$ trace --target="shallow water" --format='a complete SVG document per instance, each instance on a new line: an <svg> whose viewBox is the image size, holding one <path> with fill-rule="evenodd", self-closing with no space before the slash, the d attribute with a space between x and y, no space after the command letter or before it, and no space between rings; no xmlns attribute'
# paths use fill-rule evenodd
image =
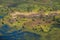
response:
<svg viewBox="0 0 60 40"><path fill-rule="evenodd" d="M29 32L21 32L21 30L16 30L12 32L8 33L7 31L11 29L8 25L4 24L0 29L0 33L4 34L2 35L4 36L0 36L0 39L3 40L19 40L17 39L22 40L39 40L41 36L37 34Z"/></svg>
<svg viewBox="0 0 60 40"><path fill-rule="evenodd" d="M0 18L3 18L3 16L0 16Z"/></svg>

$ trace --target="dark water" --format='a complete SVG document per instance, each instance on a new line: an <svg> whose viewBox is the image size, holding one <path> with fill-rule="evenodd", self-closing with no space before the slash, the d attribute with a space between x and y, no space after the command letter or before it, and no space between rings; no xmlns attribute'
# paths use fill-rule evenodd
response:
<svg viewBox="0 0 60 40"><path fill-rule="evenodd" d="M3 16L0 16L0 18L3 18Z"/></svg>
<svg viewBox="0 0 60 40"><path fill-rule="evenodd" d="M0 29L0 33L4 34L2 35L4 36L0 36L0 40L19 40L17 39L22 40L31 40L32 39L33 40L32 38L36 39L35 40L39 40L39 39L41 36L37 34L29 32L21 32L21 30L14 31L10 33L7 33L7 31L11 29L8 25L4 24Z"/></svg>

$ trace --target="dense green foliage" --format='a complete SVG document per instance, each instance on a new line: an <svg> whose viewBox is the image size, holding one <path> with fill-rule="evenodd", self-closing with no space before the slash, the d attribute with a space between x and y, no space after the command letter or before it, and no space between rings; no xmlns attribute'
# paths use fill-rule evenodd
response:
<svg viewBox="0 0 60 40"><path fill-rule="evenodd" d="M23 11L23 12L26 11L30 12L28 11L35 11L33 10L38 11L42 10L49 11L56 10L60 10L59 6L60 8L60 1L59 0L55 1L57 0L0 0L0 7L7 7L12 10L16 10Z"/></svg>
<svg viewBox="0 0 60 40"><path fill-rule="evenodd" d="M60 10L60 1L59 0L55 1L57 0L0 0L0 15L3 15L3 13L6 14L10 12L16 11L25 12L33 12L31 11L35 12L38 12L43 10L45 12L49 11Z"/></svg>

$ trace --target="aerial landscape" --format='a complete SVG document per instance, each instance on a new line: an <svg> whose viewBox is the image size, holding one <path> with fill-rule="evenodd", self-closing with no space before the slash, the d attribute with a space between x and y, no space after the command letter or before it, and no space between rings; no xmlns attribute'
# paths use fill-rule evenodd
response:
<svg viewBox="0 0 60 40"><path fill-rule="evenodd" d="M0 0L0 40L60 40L60 0Z"/></svg>

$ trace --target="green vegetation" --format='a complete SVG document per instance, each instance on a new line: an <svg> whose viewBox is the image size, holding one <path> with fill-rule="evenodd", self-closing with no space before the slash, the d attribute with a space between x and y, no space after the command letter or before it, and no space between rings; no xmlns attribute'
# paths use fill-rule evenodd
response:
<svg viewBox="0 0 60 40"><path fill-rule="evenodd" d="M7 8L11 10L9 11L13 10L11 11L17 10L23 12L27 12L25 11L29 12L33 11L35 11L33 12L42 10L49 11L56 10L60 10L60 4L59 0L55 1L57 0L0 0L0 7ZM5 9L4 8L4 10L5 10Z"/></svg>
<svg viewBox="0 0 60 40"><path fill-rule="evenodd" d="M10 28L8 31L5 32L10 33L17 30L21 30L22 32L25 32L28 31L28 32L32 32L33 33L41 35L41 40L59 40L60 38L59 37L60 37L60 13L58 13L57 11L60 11L60 0L0 0L0 30L4 30L2 28L3 25L7 24ZM31 12L32 13L32 12L37 12L36 15L35 14L31 14L31 15L16 15L14 16L15 13L14 12L21 12L21 13L24 13L27 12L29 14ZM26 40L35 40L35 38L32 37L32 38L29 37L25 35L26 37L25 38ZM13 17L16 17L16 18L13 18ZM48 14L47 16L46 14ZM40 38L38 40L40 40ZM45 13L47 13L45 14ZM1 17L3 17L1 18ZM0 34L0 35L2 35ZM52 12L52 13L51 12ZM57 13L56 12L57 12ZM18 13L17 13L18 14ZM13 15L13 16L12 15ZM27 39L26 39L27 38Z"/></svg>

